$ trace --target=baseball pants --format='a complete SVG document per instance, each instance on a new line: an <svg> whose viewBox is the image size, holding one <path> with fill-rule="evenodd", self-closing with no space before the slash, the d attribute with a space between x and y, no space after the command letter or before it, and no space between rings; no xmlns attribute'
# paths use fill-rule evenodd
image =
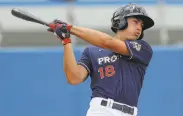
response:
<svg viewBox="0 0 183 116"><path fill-rule="evenodd" d="M112 105L114 102L114 100L110 99L106 99L98 97L94 98L92 98L90 102L90 106L87 112L86 116L137 116L137 109L136 107L132 107L134 108L134 114L132 115L127 113L123 113L122 111L114 109L112 109ZM107 104L106 106L102 106L101 103L102 100L107 100ZM119 103L119 104L123 105L120 103ZM117 103L116 101L115 103Z"/></svg>

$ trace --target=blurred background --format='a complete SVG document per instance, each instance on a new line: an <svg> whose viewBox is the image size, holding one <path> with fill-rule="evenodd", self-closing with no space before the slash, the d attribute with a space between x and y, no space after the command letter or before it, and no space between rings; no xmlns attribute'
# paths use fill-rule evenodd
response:
<svg viewBox="0 0 183 116"><path fill-rule="evenodd" d="M90 77L83 84L72 86L67 83L63 70L63 48L58 39L52 34L46 31L47 27L31 22L27 22L12 16L11 11L12 8L21 8L43 19L48 22L50 22L55 19L59 19L75 25L91 28L113 35L112 31L110 30L112 13L119 7L128 3L134 3L139 4L145 7L148 13L155 21L155 26L145 32L144 40L146 40L152 46L154 53L151 63L147 71L144 82L144 87L141 92L139 100L139 116L183 116L183 31L183 0L49 0L0 0L0 75L0 116L85 116L87 110L89 106L90 97L91 93L90 88ZM90 44L74 36L72 36L75 55L77 59L79 59L84 47Z"/></svg>

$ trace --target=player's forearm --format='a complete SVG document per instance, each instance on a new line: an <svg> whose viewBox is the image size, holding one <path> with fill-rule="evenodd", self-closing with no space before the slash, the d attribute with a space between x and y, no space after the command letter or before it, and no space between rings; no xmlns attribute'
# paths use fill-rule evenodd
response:
<svg viewBox="0 0 183 116"><path fill-rule="evenodd" d="M63 60L64 67L64 71L66 75L67 79L67 81L71 84L76 83L80 83L77 81L81 81L78 79L80 79L79 77L80 75L78 69L78 65L75 58L73 51L72 46L71 44L68 44L64 46L64 62Z"/></svg>
<svg viewBox="0 0 183 116"><path fill-rule="evenodd" d="M106 49L108 49L114 52L129 56L130 55L128 50L124 41L120 41L125 39L122 39L125 37L120 37L120 39L115 39L111 36L105 33L92 29L81 27L73 26L70 31L71 31L71 34L75 35L80 38L96 46Z"/></svg>
<svg viewBox="0 0 183 116"><path fill-rule="evenodd" d="M109 43L110 40L112 40L112 36L109 35L99 31L92 29L81 27L73 26L71 29L71 34L72 34L92 44L99 47L104 48L109 48L108 44L106 43Z"/></svg>

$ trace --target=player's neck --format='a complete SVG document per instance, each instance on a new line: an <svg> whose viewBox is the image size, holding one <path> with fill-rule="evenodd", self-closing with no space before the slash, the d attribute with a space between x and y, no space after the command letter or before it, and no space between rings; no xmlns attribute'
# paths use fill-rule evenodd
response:
<svg viewBox="0 0 183 116"><path fill-rule="evenodd" d="M125 36L121 36L126 34L122 34L120 31L120 33L116 33L115 37L114 35L115 38L123 41L127 39L126 38Z"/></svg>

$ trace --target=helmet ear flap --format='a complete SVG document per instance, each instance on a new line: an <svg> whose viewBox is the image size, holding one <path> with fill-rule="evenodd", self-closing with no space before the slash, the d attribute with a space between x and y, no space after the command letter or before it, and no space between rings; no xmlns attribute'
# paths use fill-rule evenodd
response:
<svg viewBox="0 0 183 116"><path fill-rule="evenodd" d="M128 25L127 18L126 17L122 19L121 18L119 25L118 30L122 30L126 29Z"/></svg>
<svg viewBox="0 0 183 116"><path fill-rule="evenodd" d="M127 20L127 18L123 18L123 19L120 20L120 19L115 20L114 22L114 19L112 25L111 30L116 33L118 30L122 30L126 29L128 25Z"/></svg>
<svg viewBox="0 0 183 116"><path fill-rule="evenodd" d="M118 29L120 21L119 19L116 20L112 19L112 26L111 27L112 31L116 33Z"/></svg>

